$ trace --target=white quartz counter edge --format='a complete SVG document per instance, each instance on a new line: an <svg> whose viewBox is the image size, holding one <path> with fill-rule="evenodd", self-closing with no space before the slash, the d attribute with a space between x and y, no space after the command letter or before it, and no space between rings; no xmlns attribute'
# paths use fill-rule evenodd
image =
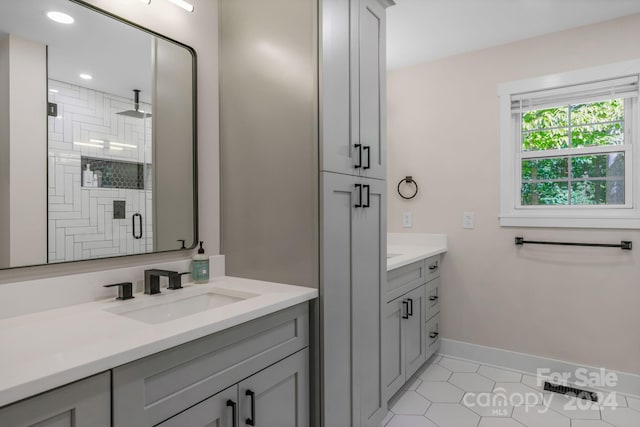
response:
<svg viewBox="0 0 640 427"><path fill-rule="evenodd" d="M387 256L391 256L387 260L387 272L398 268L421 260L436 255L447 252L447 245L427 245L423 246L413 245L388 245L387 250Z"/></svg>
<svg viewBox="0 0 640 427"><path fill-rule="evenodd" d="M127 301L104 300L0 320L0 407L22 399L110 369L167 349L220 331L318 297L316 289L223 276L212 279L208 285L185 285L184 289L173 291L162 288L162 295L146 295L136 294L136 299ZM159 301L164 298L168 300L215 290L231 295L235 292L257 294L253 297L231 304L159 324L148 324L106 311L127 304Z"/></svg>

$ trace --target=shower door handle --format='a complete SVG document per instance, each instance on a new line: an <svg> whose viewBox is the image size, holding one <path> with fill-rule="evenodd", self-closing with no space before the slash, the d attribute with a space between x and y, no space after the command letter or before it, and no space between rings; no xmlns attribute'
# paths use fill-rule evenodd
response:
<svg viewBox="0 0 640 427"><path fill-rule="evenodd" d="M135 239L141 239L142 237L142 215L139 213L135 213L132 217L132 224L133 228L132 232L134 240ZM139 233L136 233L136 218L138 218L138 225Z"/></svg>

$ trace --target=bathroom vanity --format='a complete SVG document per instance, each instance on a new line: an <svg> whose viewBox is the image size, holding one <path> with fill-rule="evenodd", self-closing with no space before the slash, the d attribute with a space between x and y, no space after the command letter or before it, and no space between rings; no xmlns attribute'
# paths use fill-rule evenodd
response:
<svg viewBox="0 0 640 427"><path fill-rule="evenodd" d="M384 309L382 323L384 377L385 395L387 400L391 399L423 364L438 351L440 343L440 266L443 255L447 250L447 238L443 235L411 234L400 234L388 233L387 280L384 290Z"/></svg>
<svg viewBox="0 0 640 427"><path fill-rule="evenodd" d="M315 289L228 277L217 277L206 285L186 285L183 289L152 296L140 294L128 301L107 300L83 304L0 320L1 363L0 370L0 425L78 426L183 426L212 424L232 427L251 420L257 425L280 425L307 426L309 422L309 324L308 301L318 296Z"/></svg>

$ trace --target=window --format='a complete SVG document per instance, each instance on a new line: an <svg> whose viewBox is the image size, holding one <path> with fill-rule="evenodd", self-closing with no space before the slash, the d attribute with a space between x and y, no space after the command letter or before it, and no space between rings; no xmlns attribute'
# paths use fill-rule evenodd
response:
<svg viewBox="0 0 640 427"><path fill-rule="evenodd" d="M640 168L632 152L637 145L639 61L625 63L504 84L500 86L501 108L501 200L500 224L506 226L584 227L640 228L640 200L636 178Z"/></svg>

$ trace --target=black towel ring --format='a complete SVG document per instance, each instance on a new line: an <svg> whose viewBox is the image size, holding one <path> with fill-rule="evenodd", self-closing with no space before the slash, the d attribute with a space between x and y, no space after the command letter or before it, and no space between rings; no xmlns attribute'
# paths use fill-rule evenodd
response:
<svg viewBox="0 0 640 427"><path fill-rule="evenodd" d="M413 180L412 176L407 176L399 182L398 185L397 189L398 193L402 198L407 199L411 199L415 197L418 193L418 186L415 180ZM412 184L415 186L415 190L412 195L408 196L403 195L400 189L401 186L404 181L408 184Z"/></svg>

